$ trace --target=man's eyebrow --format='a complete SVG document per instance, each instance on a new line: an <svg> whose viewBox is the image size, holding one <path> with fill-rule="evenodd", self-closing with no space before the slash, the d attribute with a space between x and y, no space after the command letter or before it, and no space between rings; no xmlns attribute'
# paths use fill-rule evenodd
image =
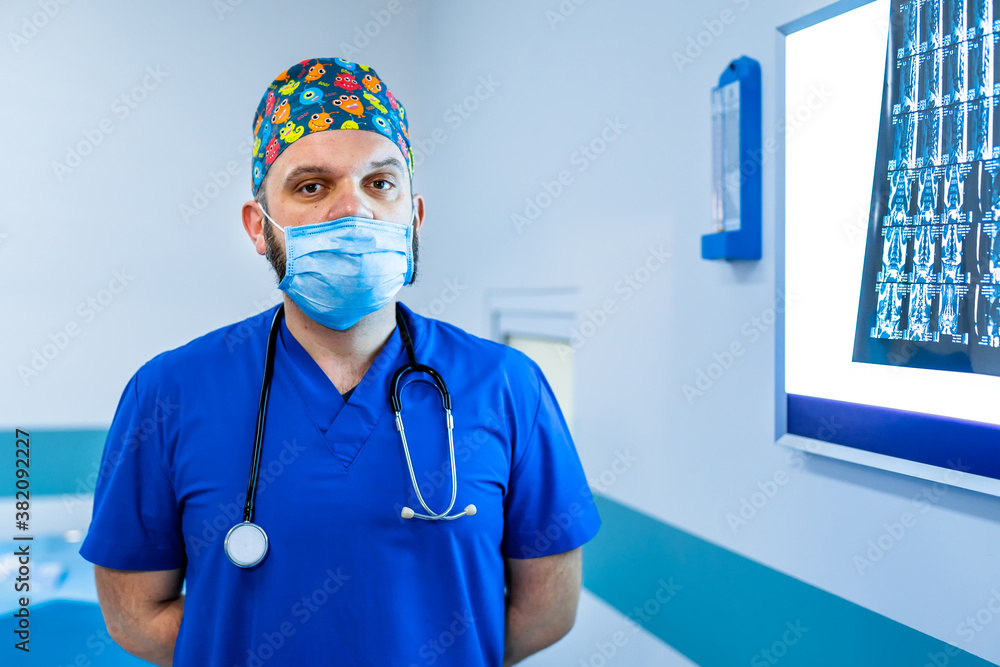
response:
<svg viewBox="0 0 1000 667"><path fill-rule="evenodd" d="M303 175L327 175L331 173L326 167L317 165L302 165L295 168L287 174L284 180L288 183Z"/></svg>
<svg viewBox="0 0 1000 667"><path fill-rule="evenodd" d="M370 162L368 166L371 171L391 166L400 171L405 171L404 165L400 159L396 157L389 157L384 159Z"/></svg>
<svg viewBox="0 0 1000 667"><path fill-rule="evenodd" d="M329 169L321 165L301 165L289 171L284 180L286 184L302 176L309 175L313 175L326 176L332 173ZM393 167L401 172L406 172L405 168L401 160L395 157L390 157L380 160L375 160L368 163L367 168L370 172L387 167Z"/></svg>

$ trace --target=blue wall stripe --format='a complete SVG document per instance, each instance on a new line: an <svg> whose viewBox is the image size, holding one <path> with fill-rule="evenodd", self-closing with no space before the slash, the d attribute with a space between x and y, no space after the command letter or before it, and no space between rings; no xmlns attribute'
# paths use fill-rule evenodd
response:
<svg viewBox="0 0 1000 667"><path fill-rule="evenodd" d="M107 429L63 430L25 428L29 434L29 468L30 492L32 496L48 494L93 494ZM16 482L13 462L16 439L16 430L0 432L5 451L9 452L5 469L0 472L0 496L14 496Z"/></svg>
<svg viewBox="0 0 1000 667"><path fill-rule="evenodd" d="M766 666L778 660L783 667L854 667L921 666L978 667L993 664L907 626L654 519L607 498L594 495L604 524L595 539L584 548L584 583L587 588L702 667ZM663 591L670 583L681 586L671 597ZM641 609L648 620L643 620L634 610Z"/></svg>
<svg viewBox="0 0 1000 667"><path fill-rule="evenodd" d="M594 495L604 524L595 539L585 547L584 580L586 587L702 667L762 666L774 664L761 651L775 649L770 658L779 659L783 667L821 667L850 664L854 667L921 666L982 667L992 664L897 622L664 523L607 498ZM31 434L31 494L92 493L107 430L28 430ZM0 483L0 495L13 495L13 474ZM73 608L72 614L98 614L97 606ZM3 432L4 441L14 445L15 432ZM668 589L670 583L681 587L672 595ZM96 619L87 626L103 627Z"/></svg>
<svg viewBox="0 0 1000 667"><path fill-rule="evenodd" d="M149 667L150 663L128 654L113 641L107 632L101 611L97 604L73 601L49 601L30 607L30 631L29 654L14 648L15 637L13 630L16 622L10 614L5 615L3 657L2 664L11 667L25 665L52 667L62 666L115 667Z"/></svg>

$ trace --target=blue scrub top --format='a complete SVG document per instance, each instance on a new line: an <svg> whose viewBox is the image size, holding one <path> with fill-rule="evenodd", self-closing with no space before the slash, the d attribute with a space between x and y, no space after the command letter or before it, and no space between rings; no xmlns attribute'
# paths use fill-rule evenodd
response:
<svg viewBox="0 0 1000 667"><path fill-rule="evenodd" d="M389 667L439 665L500 667L504 649L504 558L530 558L565 552L588 542L601 524L570 434L551 389L536 364L520 352L402 308L413 338L417 360L438 370L452 394L458 486L454 514L472 502L479 512L453 521L402 520L403 506L422 512L412 487L389 399L389 381L407 357L397 328L347 402L283 323L276 349L254 518L269 535L269 551L261 564L246 570L231 564L222 548L227 530L242 519L268 331L275 308L209 334L148 361L127 383L108 435L96 488L92 524L80 552L89 561L110 568L133 570L186 569L186 604L173 659L177 666L343 665ZM447 507L452 492L446 431L440 397L427 376L413 375L402 391L404 427L424 501L437 513Z"/></svg>

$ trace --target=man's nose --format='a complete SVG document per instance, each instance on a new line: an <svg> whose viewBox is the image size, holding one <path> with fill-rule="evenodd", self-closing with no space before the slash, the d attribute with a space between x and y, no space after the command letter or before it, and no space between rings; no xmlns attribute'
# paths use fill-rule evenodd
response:
<svg viewBox="0 0 1000 667"><path fill-rule="evenodd" d="M331 199L327 220L334 220L345 217L359 217L372 218L372 213L358 185L339 187Z"/></svg>

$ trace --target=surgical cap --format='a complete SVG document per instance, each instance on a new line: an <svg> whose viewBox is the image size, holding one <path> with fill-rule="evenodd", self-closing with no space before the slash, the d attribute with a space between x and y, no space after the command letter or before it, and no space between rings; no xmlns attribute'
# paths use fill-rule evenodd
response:
<svg viewBox="0 0 1000 667"><path fill-rule="evenodd" d="M256 110L253 123L252 192L255 197L268 170L281 152L301 137L316 132L334 129L358 129L376 132L392 140L400 149L412 177L413 163L405 111L373 69L364 65L336 58L317 58L300 62L279 75L268 87Z"/></svg>

